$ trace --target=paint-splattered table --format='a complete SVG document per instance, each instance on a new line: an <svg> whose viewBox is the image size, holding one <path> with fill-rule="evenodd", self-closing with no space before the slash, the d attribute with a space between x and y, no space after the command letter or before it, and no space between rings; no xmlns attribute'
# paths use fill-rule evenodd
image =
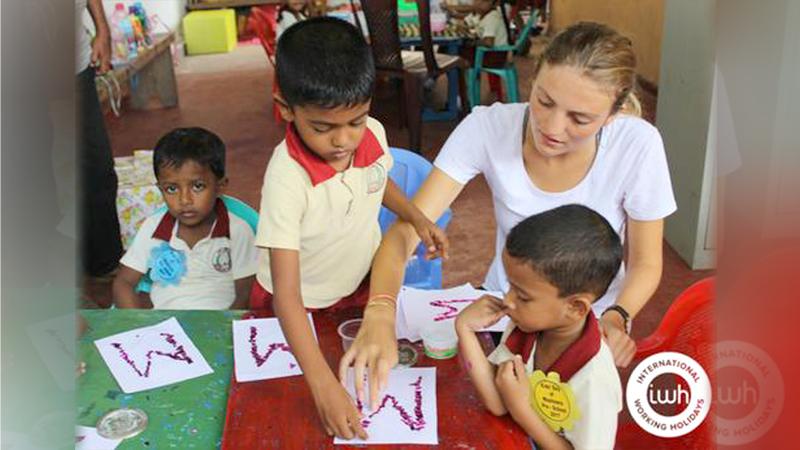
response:
<svg viewBox="0 0 800 450"><path fill-rule="evenodd" d="M220 447L228 390L233 364L231 322L242 317L242 311L152 311L115 309L111 310L85 310L80 312L88 322L88 330L80 339L79 357L87 364L86 371L77 381L77 421L80 425L95 426L98 419L107 411L122 407L140 408L149 416L148 428L136 437L122 441L117 449L157 449L168 448L209 450ZM97 339L135 328L155 324L174 316L214 370L212 374L164 387L133 394L123 394L92 342Z"/></svg>
<svg viewBox="0 0 800 450"><path fill-rule="evenodd" d="M223 450L293 449L297 448L318 449L334 449L333 439L325 433L320 422L309 390L301 376L285 378L242 383L232 380L228 400L227 415L222 446ZM495 417L485 410L457 357L438 361L426 357L418 345L419 358L415 367L437 367L437 401L440 448L495 449L530 449L531 445L527 435L508 417ZM345 310L314 315L315 328L323 353L331 367L337 368L342 354L341 341L336 331L337 325L350 318L360 317L361 311ZM382 445L375 448L388 449L408 448L412 446ZM336 446L340 449L364 447ZM433 447L413 445L415 449Z"/></svg>

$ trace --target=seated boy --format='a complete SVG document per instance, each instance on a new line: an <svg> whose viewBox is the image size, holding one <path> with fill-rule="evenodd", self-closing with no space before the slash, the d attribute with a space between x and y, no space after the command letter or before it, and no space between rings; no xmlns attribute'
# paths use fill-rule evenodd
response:
<svg viewBox="0 0 800 450"><path fill-rule="evenodd" d="M445 235L403 196L403 192L387 177L393 163L382 124L368 116L375 79L375 72L370 49L362 36L354 26L336 18L315 18L292 25L283 35L278 44L276 69L279 92L275 98L288 125L285 140L276 147L265 173L256 245L262 249L251 304L253 308L272 307L306 378L322 422L327 432L350 440L354 435L365 436L354 404L321 353L306 317L306 310L367 304L368 290L367 276L381 237L378 217L381 203L414 226L430 252L446 251Z"/></svg>
<svg viewBox="0 0 800 450"><path fill-rule="evenodd" d="M225 176L225 146L218 136L203 128L178 128L168 133L159 140L155 147L153 165L159 188L167 205L168 211L154 214L142 223L130 247L120 261L120 268L113 284L113 295L118 308L191 309L241 309L246 307L256 269L257 255L253 230L245 221L229 212L219 197L228 180ZM153 281L149 301L139 297L135 289L141 278L147 272Z"/></svg>
<svg viewBox="0 0 800 450"><path fill-rule="evenodd" d="M503 301L486 295L461 312L455 321L460 347L466 368L485 406L495 415L510 414L541 449L613 449L617 426L617 416L622 407L621 385L611 352L603 340L590 305L603 295L619 268L622 251L619 237L602 216L584 206L566 205L527 218L514 227L508 235L502 259L511 286ZM499 346L487 357L483 352L475 332L498 321L505 314L513 321L504 333Z"/></svg>

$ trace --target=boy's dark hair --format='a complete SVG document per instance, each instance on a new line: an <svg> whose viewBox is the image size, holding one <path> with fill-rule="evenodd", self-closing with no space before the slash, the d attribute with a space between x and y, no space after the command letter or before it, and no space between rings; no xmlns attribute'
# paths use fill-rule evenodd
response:
<svg viewBox="0 0 800 450"><path fill-rule="evenodd" d="M582 293L589 293L595 295L595 300L603 296L618 271L622 260L622 245L618 235L602 215L582 205L572 204L555 208L527 218L511 229L506 241L506 250L510 256L527 262L541 275L557 288L561 297Z"/></svg>
<svg viewBox="0 0 800 450"><path fill-rule="evenodd" d="M211 131L197 127L189 128L176 128L160 138L154 149L153 162L154 173L158 179L160 167L179 167L187 161L193 161L203 166L208 166L218 179L225 177L225 146L221 139Z"/></svg>
<svg viewBox="0 0 800 450"><path fill-rule="evenodd" d="M276 62L277 80L283 98L290 107L310 105L326 108L330 108L363 104L371 99L375 82L375 69L370 48L356 27L340 19L328 17L321 17L299 22L293 25L282 34L278 42Z"/></svg>

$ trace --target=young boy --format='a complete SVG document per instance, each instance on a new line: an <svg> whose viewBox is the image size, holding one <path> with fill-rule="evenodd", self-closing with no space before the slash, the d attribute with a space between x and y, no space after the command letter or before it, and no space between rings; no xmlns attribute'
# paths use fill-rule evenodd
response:
<svg viewBox="0 0 800 450"><path fill-rule="evenodd" d="M445 235L405 198L402 192L388 177L392 164L384 130L380 123L368 116L375 77L370 48L354 26L335 18L315 18L292 25L283 35L278 44L276 69L279 91L275 98L288 125L286 139L276 147L265 173L256 245L262 249L250 307L256 308L272 306L309 386L322 422L327 432L347 439L365 436L355 405L328 365L315 340L305 310L366 304L368 293L367 274L381 238L378 217L381 203L415 227L430 252L446 251Z"/></svg>
<svg viewBox="0 0 800 450"><path fill-rule="evenodd" d="M509 413L541 449L613 449L617 425L617 416L622 407L621 385L611 352L603 340L590 305L604 294L619 268L622 251L619 237L602 216L584 206L566 205L527 218L514 227L508 236L502 258L511 287L503 301L487 296L477 301L461 312L455 323L466 368L487 409L497 415ZM507 314L513 322L503 335L499 346L487 357L483 352L475 333L498 320Z"/></svg>
<svg viewBox="0 0 800 450"><path fill-rule="evenodd" d="M499 9L495 7L496 0L476 0L474 3L474 14L468 16L467 21L477 23L477 27L480 40L479 45L488 47L508 45L508 33L503 18Z"/></svg>
<svg viewBox="0 0 800 450"><path fill-rule="evenodd" d="M159 187L167 205L168 211L154 214L143 222L131 246L121 260L120 269L113 283L113 293L116 305L121 308L193 309L243 309L246 305L256 270L257 256L253 229L238 216L229 213L219 196L227 183L225 175L225 146L218 136L203 128L179 128L168 133L159 140L155 147L153 165ZM149 301L140 299L135 289L143 275L148 273L153 281Z"/></svg>

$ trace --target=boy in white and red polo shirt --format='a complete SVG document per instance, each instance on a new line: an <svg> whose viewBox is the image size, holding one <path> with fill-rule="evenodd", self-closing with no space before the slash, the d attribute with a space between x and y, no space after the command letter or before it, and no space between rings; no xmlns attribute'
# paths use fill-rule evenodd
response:
<svg viewBox="0 0 800 450"><path fill-rule="evenodd" d="M622 407L621 382L610 350L602 340L597 320L592 311L592 303L604 294L621 265L622 249L619 237L603 216L584 206L566 205L527 218L514 227L508 235L502 259L511 286L503 301L486 296L463 310L455 321L460 348L469 374L487 409L498 416L508 413L529 435L539 448L614 449L618 414ZM506 315L513 321L503 335L497 348L486 357L475 333Z"/></svg>
<svg viewBox="0 0 800 450"><path fill-rule="evenodd" d="M121 308L190 309L245 309L256 269L257 259L253 230L244 220L229 212L219 197L227 183L225 172L225 147L220 138L210 131L197 127L175 129L163 136L155 146L153 165L159 188L167 205L167 211L154 214L142 223L130 247L120 261L120 268L112 286L115 304ZM146 273L153 280L148 303L135 292L137 284Z"/></svg>
<svg viewBox="0 0 800 450"><path fill-rule="evenodd" d="M346 22L332 18L316 18L294 24L282 35L278 44L276 68L279 91L275 98L288 125L285 140L276 147L265 172L256 245L260 248L259 267L251 298L251 308L273 310L302 369L326 432L343 438L366 437L355 405L323 357L306 317L306 310L366 304L369 290L367 276L381 237L378 216L382 204L414 226L431 253L446 250L446 240L442 231L410 202L388 176L393 163L382 124L368 116L375 78L375 71L370 49L358 29Z"/></svg>

